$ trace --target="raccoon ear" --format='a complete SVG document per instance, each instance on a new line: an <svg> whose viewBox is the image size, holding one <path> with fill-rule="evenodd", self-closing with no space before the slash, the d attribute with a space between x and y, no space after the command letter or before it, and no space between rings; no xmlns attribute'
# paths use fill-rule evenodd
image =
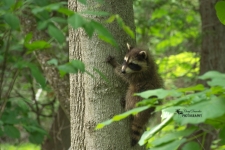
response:
<svg viewBox="0 0 225 150"><path fill-rule="evenodd" d="M139 54L142 58L146 59L147 58L147 54L146 51L140 51Z"/></svg>
<svg viewBox="0 0 225 150"><path fill-rule="evenodd" d="M132 46L131 47L129 43L127 43L128 52L129 51L134 48Z"/></svg>

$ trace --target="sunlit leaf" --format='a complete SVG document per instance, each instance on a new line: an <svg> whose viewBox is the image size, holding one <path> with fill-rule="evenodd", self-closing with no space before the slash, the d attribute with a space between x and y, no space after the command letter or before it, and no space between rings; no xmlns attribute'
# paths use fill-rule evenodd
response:
<svg viewBox="0 0 225 150"><path fill-rule="evenodd" d="M121 114L117 115L116 115L111 119L104 122L99 123L96 127L96 129L99 129L104 127L105 126L110 124L115 121L119 121L129 116L130 115L134 115L149 108L151 106L145 106L141 107L138 107L133 109Z"/></svg>
<svg viewBox="0 0 225 150"><path fill-rule="evenodd" d="M175 97L179 96L183 93L181 93L175 90L168 90L160 89L156 89L154 90L150 90L139 93L134 94L135 96L139 96L144 98L146 99L153 96L156 96L160 99L167 98L165 97L173 95Z"/></svg>
<svg viewBox="0 0 225 150"><path fill-rule="evenodd" d="M167 118L162 121L161 123L154 127L150 130L149 131L145 131L138 143L140 144L138 145L144 145L147 141L147 140L153 136L158 132L164 127L171 122L173 115L171 112L170 114L168 114Z"/></svg>
<svg viewBox="0 0 225 150"><path fill-rule="evenodd" d="M219 117L225 114L225 100L224 98L212 97L211 100L208 100L202 101L198 103L192 105L185 108L188 111L198 111L201 113L198 113L201 116L195 117L191 117L190 115L196 114L196 113L190 113L189 118L187 114L189 113L183 113L187 116L185 118L184 115L176 115L174 116L174 120L182 125L189 124L187 123L193 124L197 124L202 123L206 121L206 119L210 119Z"/></svg>
<svg viewBox="0 0 225 150"><path fill-rule="evenodd" d="M42 40L38 41L35 41L31 43L25 43L25 45L24 45L28 50L28 52L31 52L35 50L40 50L48 48L52 47L51 46L48 42L44 41L40 41Z"/></svg>
<svg viewBox="0 0 225 150"><path fill-rule="evenodd" d="M185 88L181 88L177 90L183 92L194 91L203 91L204 90L204 86L201 84L199 84L197 85Z"/></svg>
<svg viewBox="0 0 225 150"><path fill-rule="evenodd" d="M116 15L113 15L109 17L106 21L107 23L111 23L116 19Z"/></svg>

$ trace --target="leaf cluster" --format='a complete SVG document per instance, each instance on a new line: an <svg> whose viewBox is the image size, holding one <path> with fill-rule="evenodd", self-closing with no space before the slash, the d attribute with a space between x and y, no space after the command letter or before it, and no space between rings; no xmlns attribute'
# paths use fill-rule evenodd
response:
<svg viewBox="0 0 225 150"><path fill-rule="evenodd" d="M212 134L216 134L215 131L217 130L221 130L219 137L220 141L219 144L224 146L224 142L225 114L225 84L224 82L225 78L225 74L220 73L216 71L210 71L199 77L199 79L207 81L207 86L204 86L201 84L189 87L170 90L161 89L151 90L140 93L136 93L135 96L141 96L144 100L138 104L136 108L122 114L114 116L113 118L107 121L97 124L96 130L110 124L115 121L118 121L127 117L130 115L134 115L150 107L156 107L155 112L161 112L161 123L160 123L144 132L139 142L139 145L143 145L146 144L147 148L150 148L154 150L163 149L176 149L183 144L185 144L183 148L184 150L189 149L201 149L201 145L204 143L197 143L192 141L193 139L192 134L202 129L204 133L198 134L195 138L202 135L207 133ZM163 101L163 105L155 105L156 99L149 98L153 96L157 97L159 101ZM205 124L211 127L209 128L205 128L198 124ZM218 143L213 146L219 148ZM187 125L192 125L192 127L187 127Z"/></svg>

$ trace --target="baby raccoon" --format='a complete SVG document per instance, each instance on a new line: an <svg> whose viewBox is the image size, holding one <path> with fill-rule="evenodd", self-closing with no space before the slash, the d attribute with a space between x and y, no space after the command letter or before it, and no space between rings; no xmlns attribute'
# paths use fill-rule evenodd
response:
<svg viewBox="0 0 225 150"><path fill-rule="evenodd" d="M115 73L119 76L125 81L129 84L125 99L125 110L127 111L134 108L137 102L141 101L142 99L143 98L137 96L133 96L134 93L137 93L152 89L155 89L163 87L162 79L161 78L157 72L157 67L152 55L147 51L135 47L135 48L131 47L127 43L128 51L126 55L125 55L123 64L121 65L116 61L114 57L110 56L107 58L107 62L115 69ZM142 131L147 122L155 108L153 107L152 107L132 117L131 124L131 144L132 146L136 145L140 138L143 131Z"/></svg>

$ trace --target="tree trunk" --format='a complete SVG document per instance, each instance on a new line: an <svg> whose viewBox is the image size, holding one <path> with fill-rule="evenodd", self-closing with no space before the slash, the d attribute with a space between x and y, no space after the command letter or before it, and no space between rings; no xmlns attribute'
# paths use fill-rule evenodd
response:
<svg viewBox="0 0 225 150"><path fill-rule="evenodd" d="M121 61L126 50L126 41L132 44L136 42L130 38L115 22L106 26L111 33L117 41L120 48L119 51L110 45L99 40L95 34L90 40L86 33L81 29L75 31L71 29L69 35L69 39L70 59L77 59L82 60L85 64L85 69L94 74L94 78L86 74L71 74L70 77L71 119L71 150L104 150L106 149L111 150L131 150L130 146L130 142L128 121L126 120L114 123L100 130L94 130L97 124L111 118L115 115L123 112L124 111L120 104L120 99L125 95L126 87L114 74L112 68L105 63L105 59L110 55L115 56L117 60ZM134 22L132 1L128 0L105 0L103 4L99 5L95 0L88 0L85 6L73 0L70 0L68 5L72 10L80 12L88 8L95 11L105 11L114 14L118 14L122 17L126 24L130 26L134 32ZM98 75L92 68L96 68L106 75L111 84L109 84ZM96 19L98 21L102 22L107 18L88 16L92 19ZM141 149L138 145L137 148L132 149Z"/></svg>
<svg viewBox="0 0 225 150"><path fill-rule="evenodd" d="M212 70L214 70L225 73L225 66L224 68L225 60L225 42L224 44L225 38L225 26L220 23L216 15L216 12L214 7L217 1L218 0L199 0L200 4L200 11L202 23L202 43L201 50L200 71L200 75L204 74L206 72ZM198 138L197 141L200 143L204 142L202 146L204 147L204 150L210 150L212 141L216 138L216 131L214 131L215 134L207 134L205 135L207 136ZM202 83L206 85L206 82L199 81ZM203 128L207 128L205 124ZM202 139L205 138L205 141Z"/></svg>
<svg viewBox="0 0 225 150"><path fill-rule="evenodd" d="M70 122L68 118L66 116L64 112L60 106L59 109L56 115L52 124L52 126L49 132L49 136L45 141L42 146L42 150L68 150L68 149L70 146Z"/></svg>
<svg viewBox="0 0 225 150"><path fill-rule="evenodd" d="M222 72L225 72L225 65L224 67L225 61L225 35L225 26L219 22L219 20L216 15L216 12L214 7L217 1L218 0L200 0L200 9L202 24L202 35L203 33L202 42L201 54L200 67L200 75L210 70L214 70Z"/></svg>

